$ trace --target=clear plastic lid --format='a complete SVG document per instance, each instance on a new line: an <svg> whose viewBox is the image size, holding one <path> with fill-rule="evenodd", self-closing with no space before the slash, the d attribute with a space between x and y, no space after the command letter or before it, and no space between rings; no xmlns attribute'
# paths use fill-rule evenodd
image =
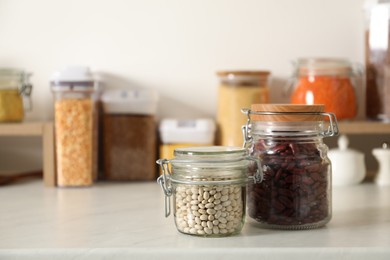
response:
<svg viewBox="0 0 390 260"><path fill-rule="evenodd" d="M214 120L206 118L192 119L170 119L168 118L161 121L159 129L161 138L163 143L176 144L188 143L199 144L213 144L216 127Z"/></svg>
<svg viewBox="0 0 390 260"><path fill-rule="evenodd" d="M92 91L95 86L95 82L94 77L88 66L69 66L62 70L55 72L52 76L50 83L53 91L67 91L69 90Z"/></svg>
<svg viewBox="0 0 390 260"><path fill-rule="evenodd" d="M104 112L110 114L130 114L151 115L155 114L157 109L158 95L156 91L150 90L137 90L121 89L119 90L105 90L102 95L101 98L103 105Z"/></svg>

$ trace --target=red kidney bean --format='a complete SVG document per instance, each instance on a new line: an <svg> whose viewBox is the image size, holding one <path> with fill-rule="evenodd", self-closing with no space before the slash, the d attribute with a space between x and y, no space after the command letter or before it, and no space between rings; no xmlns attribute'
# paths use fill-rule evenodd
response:
<svg viewBox="0 0 390 260"><path fill-rule="evenodd" d="M291 226L316 223L330 217L330 184L329 161L321 155L316 143L292 141L274 140L266 140L260 139L253 145L252 156L257 157L262 162L264 179L262 183L254 184L249 184L248 203L248 215L260 222L272 225Z"/></svg>

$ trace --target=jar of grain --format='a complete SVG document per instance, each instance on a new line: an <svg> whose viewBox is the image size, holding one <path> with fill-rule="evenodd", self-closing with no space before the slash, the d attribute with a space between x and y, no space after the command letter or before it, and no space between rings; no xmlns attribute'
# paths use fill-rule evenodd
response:
<svg viewBox="0 0 390 260"><path fill-rule="evenodd" d="M51 81L51 87L54 97L55 135L56 169L57 185L61 187L84 186L90 186L97 175L97 112L95 98L95 82L91 73L87 67L69 67L54 74Z"/></svg>
<svg viewBox="0 0 390 260"><path fill-rule="evenodd" d="M331 163L327 156L328 148L323 142L324 137L338 135L337 118L331 113L323 113L324 105L297 105L253 104L250 110L244 108L243 112L248 116L248 122L245 128L246 146L251 152L250 156L261 161L263 173L263 182L248 185L248 215L257 221L261 227L283 229L308 229L320 227L329 222L331 218ZM325 117L329 119L330 128L325 128L324 121Z"/></svg>
<svg viewBox="0 0 390 260"><path fill-rule="evenodd" d="M241 146L243 142L241 126L245 124L245 117L240 112L241 107L248 107L254 103L269 103L269 91L267 85L268 77L270 73L269 71L221 71L217 73L220 82L218 98L217 119L218 129L217 140L217 144L227 146Z"/></svg>
<svg viewBox="0 0 390 260"><path fill-rule="evenodd" d="M29 99L31 94L32 86L29 82L29 78L31 74L19 69L1 68L0 71L0 122L19 122L23 120L24 116L24 108L28 109Z"/></svg>
<svg viewBox="0 0 390 260"><path fill-rule="evenodd" d="M105 90L101 97L103 108L103 150L104 178L108 180L123 181L148 181L155 180L157 175L157 169L155 163L157 157L156 124L155 116L158 97L156 91L146 90L135 90L122 89L118 90Z"/></svg>
<svg viewBox="0 0 390 260"><path fill-rule="evenodd" d="M313 58L311 59L298 59L295 64L294 69L294 75L293 92L291 96L291 104L305 104L310 105L317 104L321 104L325 105L325 111L334 113L338 119L353 119L357 114L358 109L357 88L356 83L361 71L349 61L341 59L325 58Z"/></svg>
<svg viewBox="0 0 390 260"><path fill-rule="evenodd" d="M252 165L246 149L238 147L209 146L205 147L192 147L175 149L175 158L171 160L161 159L156 162L161 166L163 174L157 179L165 193L165 214L167 218L170 214L170 197L173 197L174 220L178 231L185 234L207 237L217 237L234 235L240 232L244 223L246 204L246 186L249 179L247 172L259 170L249 178L256 182L261 181L261 168L256 164ZM171 162L172 172L167 166Z"/></svg>

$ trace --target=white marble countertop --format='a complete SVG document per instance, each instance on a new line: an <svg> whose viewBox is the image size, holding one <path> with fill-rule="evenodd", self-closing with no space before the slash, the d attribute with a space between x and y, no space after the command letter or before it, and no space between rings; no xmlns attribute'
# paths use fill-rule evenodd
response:
<svg viewBox="0 0 390 260"><path fill-rule="evenodd" d="M305 231L288 231L261 229L252 221L248 219L241 234L233 237L219 238L201 238L182 234L177 231L172 216L164 218L163 192L157 183L100 183L90 188L72 189L48 188L43 186L43 182L32 182L0 187L0 259L160 259L176 259L183 256L187 260L203 258L208 259L237 259L244 256L246 260L255 259L369 259L390 259L390 187L378 187L372 184L366 184L345 188L333 188L333 219L325 228Z"/></svg>

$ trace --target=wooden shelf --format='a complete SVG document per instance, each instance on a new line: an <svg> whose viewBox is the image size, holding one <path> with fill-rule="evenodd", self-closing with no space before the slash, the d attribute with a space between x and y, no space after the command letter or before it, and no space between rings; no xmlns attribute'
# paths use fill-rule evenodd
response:
<svg viewBox="0 0 390 260"><path fill-rule="evenodd" d="M43 144L43 172L44 184L47 186L55 186L56 182L55 181L54 156L54 127L52 122L23 122L19 123L0 123L0 136L41 136Z"/></svg>
<svg viewBox="0 0 390 260"><path fill-rule="evenodd" d="M386 123L373 121L340 121L338 122L340 134L390 134L390 123Z"/></svg>

